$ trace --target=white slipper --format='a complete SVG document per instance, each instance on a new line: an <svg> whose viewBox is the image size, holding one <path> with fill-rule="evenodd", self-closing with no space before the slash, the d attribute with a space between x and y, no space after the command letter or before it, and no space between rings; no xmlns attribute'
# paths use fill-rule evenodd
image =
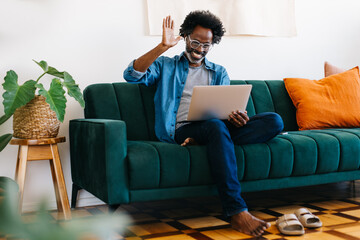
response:
<svg viewBox="0 0 360 240"><path fill-rule="evenodd" d="M311 228L317 228L322 226L322 223L320 219L309 211L307 208L301 208L297 210L296 209L295 214L296 216L304 227Z"/></svg>
<svg viewBox="0 0 360 240"><path fill-rule="evenodd" d="M295 214L286 214L282 216L276 221L276 224L279 230L282 234L289 235L303 235L305 232L303 225L301 224Z"/></svg>

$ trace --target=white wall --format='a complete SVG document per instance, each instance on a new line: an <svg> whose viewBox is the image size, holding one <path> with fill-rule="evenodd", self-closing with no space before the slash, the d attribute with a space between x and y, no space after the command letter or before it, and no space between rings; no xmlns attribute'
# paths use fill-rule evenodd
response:
<svg viewBox="0 0 360 240"><path fill-rule="evenodd" d="M46 60L52 66L69 72L83 89L88 85L94 83L123 81L122 72L129 62L152 48L160 41L160 37L147 37L148 28L146 22L146 0L0 0L0 78L2 82L7 70L13 69L18 73L20 82L38 77L42 71L31 60ZM327 61L342 68L350 68L360 64L360 0L296 0L296 17L298 36L293 38L241 37L225 37L208 55L208 59L226 67L231 79L281 79L285 77L300 77L318 79L323 77L323 62ZM26 180L24 200L24 210L31 210L44 194L50 199L52 208L56 206L49 165L46 161L29 163ZM8 146L0 155L0 176L14 177L17 146ZM83 117L82 108L72 99L68 99L66 118L60 129L60 135L68 136L68 123L70 119ZM70 173L69 142L59 145L68 193L70 199L72 182ZM79 205L102 203L82 190ZM165 54L171 56L179 53L185 48L182 42ZM0 127L0 134L11 132L13 124L9 121ZM1 104L0 116L4 110Z"/></svg>

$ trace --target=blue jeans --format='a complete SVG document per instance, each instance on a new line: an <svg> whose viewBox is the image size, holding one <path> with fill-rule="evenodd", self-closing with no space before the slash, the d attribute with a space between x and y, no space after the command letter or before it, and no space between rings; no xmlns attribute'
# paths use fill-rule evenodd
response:
<svg viewBox="0 0 360 240"><path fill-rule="evenodd" d="M236 127L226 120L212 119L204 121L193 122L177 129L175 135L176 143L181 144L187 138L192 138L198 143L202 145L207 145L207 155L213 177L217 185L218 190L223 209L225 215L230 216L234 215L247 209L247 205L241 196L241 189L237 174L237 167L234 146L234 144L238 145L260 143L266 142L281 132L283 128L283 122L280 116L275 113L269 112L267 113L261 113L251 117L247 124L239 128Z"/></svg>

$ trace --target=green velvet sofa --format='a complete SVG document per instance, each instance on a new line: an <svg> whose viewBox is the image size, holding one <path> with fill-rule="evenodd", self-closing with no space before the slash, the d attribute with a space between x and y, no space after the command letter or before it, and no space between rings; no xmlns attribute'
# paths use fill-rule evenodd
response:
<svg viewBox="0 0 360 240"><path fill-rule="evenodd" d="M217 193L210 171L204 146L194 146L184 147L174 144L164 143L157 140L154 130L154 108L153 99L156 87L125 83L92 84L84 90L85 106L85 119L70 120L70 135L71 169L73 183L72 208L76 205L77 194L80 189L86 190L114 208L123 203L213 195ZM244 192L295 187L360 179L360 128L298 131L296 120L296 111L281 80L265 81L254 81L231 81L231 84L252 84L253 88L247 109L249 116L263 112L276 112L282 116L287 134L279 135L266 143L235 146L238 166L238 176Z"/></svg>

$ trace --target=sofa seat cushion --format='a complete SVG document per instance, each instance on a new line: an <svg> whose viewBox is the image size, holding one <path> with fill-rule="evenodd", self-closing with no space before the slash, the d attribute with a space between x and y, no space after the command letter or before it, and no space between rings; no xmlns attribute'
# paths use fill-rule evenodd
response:
<svg viewBox="0 0 360 240"><path fill-rule="evenodd" d="M301 176L342 171L358 170L360 165L360 128L352 129L335 129L317 130L291 131L285 135L279 135L265 144L265 149L263 144L236 146L236 149L241 148L244 153L244 160L238 157L237 161L245 162L243 169L239 169L239 172L244 171L243 175L239 174L239 179L244 181L295 176Z"/></svg>
<svg viewBox="0 0 360 240"><path fill-rule="evenodd" d="M360 162L360 127L351 129L336 129L291 131L284 135L279 135L266 143L235 146L238 170L238 178L242 181L248 181L296 176L302 176L341 171L359 170ZM195 146L183 147L173 144L151 141L128 141L128 148L129 183L130 189L146 189L205 185L214 183L209 165L205 146Z"/></svg>
<svg viewBox="0 0 360 240"><path fill-rule="evenodd" d="M190 171L190 159L188 149L175 144L151 141L128 141L128 157L127 155L129 170L129 183L130 189L138 189L161 188L183 186L188 184Z"/></svg>

